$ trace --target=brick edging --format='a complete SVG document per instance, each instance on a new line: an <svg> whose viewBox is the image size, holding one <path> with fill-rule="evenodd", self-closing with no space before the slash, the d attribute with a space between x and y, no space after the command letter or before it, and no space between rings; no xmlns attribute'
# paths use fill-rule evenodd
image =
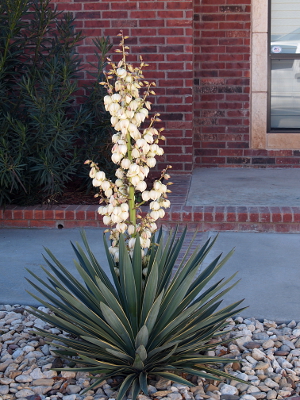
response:
<svg viewBox="0 0 300 400"><path fill-rule="evenodd" d="M191 181L191 175L173 174L170 180L175 184L170 187L172 191L169 196L171 203L171 208L166 210L166 216L158 222L168 229L176 224L187 225L189 230L208 231L230 231L300 233L300 207L250 206L192 206L186 205ZM98 205L72 205L42 206L38 205L29 207L9 206L4 210L0 210L0 227L23 228L65 228L88 227L104 227L101 216L97 213Z"/></svg>
<svg viewBox="0 0 300 400"><path fill-rule="evenodd" d="M169 227L179 224L188 225L189 230L210 231L236 231L259 232L300 232L300 207L286 207L224 206L190 206L174 204L167 211L165 217L160 221L164 226ZM101 216L97 213L98 205L62 205L53 207L43 206L25 207L9 206L4 210L0 210L0 227L37 228L64 228L87 227L104 227Z"/></svg>

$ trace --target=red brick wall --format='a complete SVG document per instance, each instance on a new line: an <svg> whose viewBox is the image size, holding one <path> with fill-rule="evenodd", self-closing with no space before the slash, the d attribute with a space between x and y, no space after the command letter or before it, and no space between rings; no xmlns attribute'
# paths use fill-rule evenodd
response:
<svg viewBox="0 0 300 400"><path fill-rule="evenodd" d="M122 29L125 35L131 36L127 41L130 45L132 54L131 61L137 61L140 54L150 66L145 70L145 79L154 80L157 85L155 103L153 110L161 113L162 123L165 128L166 138L165 155L157 167L161 168L168 164L172 164L174 170L180 172L191 171L192 167L193 150L192 143L193 104L192 100L193 86L193 11L192 0L178 1L167 0L163 1L127 0L55 0L59 9L65 11L72 11L76 17L78 29L81 29L86 37L78 50L84 61L85 65L84 79L89 79L87 71L91 67L87 64L94 61L93 54L95 50L92 39L96 37L109 35L115 44L119 43L118 33ZM117 53L112 57L117 60Z"/></svg>
<svg viewBox="0 0 300 400"><path fill-rule="evenodd" d="M194 67L195 71L194 88L194 142L195 166L210 167L224 166L273 167L300 167L300 150L258 150L250 149L249 136L250 70L250 35L251 13L251 0L195 0L194 9Z"/></svg>
<svg viewBox="0 0 300 400"><path fill-rule="evenodd" d="M84 80L90 79L87 71L91 68L88 62L94 62L94 46L91 39L108 34L116 45L119 40L116 36L121 29L128 35L132 53L131 60L136 62L140 53L149 65L146 72L146 78L157 83L157 95L153 110L161 113L167 139L165 147L165 154L158 165L159 169L170 163L176 172L190 172L194 166L210 167L223 166L281 167L300 166L300 150L250 150L249 137L250 67L250 44L251 0L185 0L181 1L163 0L54 0L60 10L73 12L77 20L77 25L86 37L78 49L85 63Z"/></svg>
<svg viewBox="0 0 300 400"><path fill-rule="evenodd" d="M195 119L194 128L195 164L207 167L225 165L248 164L247 150L249 146L249 117L250 65L250 0L196 0L194 13L195 86L194 93Z"/></svg>

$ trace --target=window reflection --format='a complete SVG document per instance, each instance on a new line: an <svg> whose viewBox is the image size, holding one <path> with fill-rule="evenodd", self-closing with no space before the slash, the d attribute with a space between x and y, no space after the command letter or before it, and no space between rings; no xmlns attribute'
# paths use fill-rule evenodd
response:
<svg viewBox="0 0 300 400"><path fill-rule="evenodd" d="M290 59L283 59L281 60L272 60L271 69L271 128L278 128L295 129L300 127L300 60Z"/></svg>
<svg viewBox="0 0 300 400"><path fill-rule="evenodd" d="M300 1L290 0L271 0L271 53L300 53L299 49L300 45Z"/></svg>
<svg viewBox="0 0 300 400"><path fill-rule="evenodd" d="M270 44L271 68L271 128L276 129L299 129L300 125L300 0L271 0L271 21ZM293 53L295 58L291 58Z"/></svg>

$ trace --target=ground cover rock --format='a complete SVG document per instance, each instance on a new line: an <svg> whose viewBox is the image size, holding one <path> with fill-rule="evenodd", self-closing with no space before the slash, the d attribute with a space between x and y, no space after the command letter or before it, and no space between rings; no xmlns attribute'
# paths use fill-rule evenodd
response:
<svg viewBox="0 0 300 400"><path fill-rule="evenodd" d="M226 384L222 385L220 385L220 389L219 389L222 395L234 395L238 393L238 389L234 386Z"/></svg>
<svg viewBox="0 0 300 400"><path fill-rule="evenodd" d="M290 396L296 396L300 394L300 325L293 321L289 324L278 324L274 321L267 320L263 322L250 318L238 318L228 320L227 332L224 338L232 340L215 348L214 355L236 359L232 364L223 364L224 371L232 375L232 379L225 380L221 383L217 381L207 381L203 378L191 377L196 386L191 388L185 385L175 383L167 379L159 379L150 381L148 387L150 395L139 394L139 400L152 400L156 399L165 400L227 400L280 399ZM115 387L111 386L113 380L109 379L86 393L82 393L92 382L87 372L64 371L60 372L50 370L54 367L64 367L64 361L54 355L55 343L59 343L59 335L66 334L36 318L28 313L26 307L20 306L0 306L0 328L3 333L0 337L0 398L4 400L102 400L116 399L117 394ZM45 339L31 333L31 326L42 326L51 333L58 336L52 344L46 344ZM244 379L244 383L239 383L236 379ZM43 312L50 312L44 306Z"/></svg>

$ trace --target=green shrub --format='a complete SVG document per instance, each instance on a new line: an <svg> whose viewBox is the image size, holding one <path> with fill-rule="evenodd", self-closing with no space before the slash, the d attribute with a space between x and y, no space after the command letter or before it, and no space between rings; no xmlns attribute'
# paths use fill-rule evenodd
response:
<svg viewBox="0 0 300 400"><path fill-rule="evenodd" d="M51 7L50 0L3 0L0 4L0 206L15 201L25 204L42 201L57 196L63 192L67 182L82 173L83 164L90 152L89 148L92 144L98 151L97 162L101 157L101 149L113 130L107 128L107 117L103 114L97 115L90 110L99 104L102 92L96 89L97 81L93 88L88 88L88 100L86 105L78 106L75 99L79 89L78 80L81 67L81 60L76 53L76 48L83 38L81 32L75 32L74 19L70 13L62 15L55 7ZM97 43L102 46L101 62L98 66L102 72L106 52L111 48L107 39L99 39Z"/></svg>
<svg viewBox="0 0 300 400"><path fill-rule="evenodd" d="M95 55L97 59L97 64L91 64L95 72L87 71L94 79L89 82L85 87L87 95L83 98L82 111L90 118L86 118L81 128L80 135L81 150L80 155L81 162L79 165L78 175L82 180L86 188L92 189L92 183L87 171L87 167L82 169L82 164L88 159L93 160L97 163L100 169L106 172L107 176L113 178L116 168L115 164L111 161L111 137L114 132L111 125L109 113L105 109L103 99L106 94L105 88L100 84L105 78L103 71L106 65L106 57L112 46L109 42L109 38L98 38L93 40L96 50Z"/></svg>
<svg viewBox="0 0 300 400"><path fill-rule="evenodd" d="M74 371L88 371L94 374L102 374L91 387L110 377L118 376L123 378L117 400L121 400L128 389L132 386L132 399L135 400L140 390L147 394L147 376L152 374L192 386L191 382L182 377L183 372L211 379L230 376L213 365L233 362L227 358L206 356L206 352L221 343L210 343L212 338L220 335L220 331L226 324L226 319L241 311L236 307L242 302L237 302L217 311L223 295L234 286L223 289L234 276L225 281L220 280L208 287L208 283L230 256L231 252L221 261L221 254L199 274L199 267L215 242L208 240L202 248L195 251L189 258L185 257L174 275L174 267L185 237L185 232L176 240L176 232L169 235L165 244L161 229L156 240L153 236L147 255L142 260L140 243L137 236L132 259L129 255L123 235L120 236L120 263L115 263L105 242L107 257L113 282L100 266L89 248L85 235L82 234L86 252L79 245L73 246L77 259L75 265L84 283L80 282L46 249L51 261L46 259L50 271L43 268L48 276L48 283L32 273L39 283L29 282L47 301L33 295L38 302L50 308L54 313L49 315L38 309L31 311L34 315L70 333L70 337L59 336L59 340L63 343L56 353L84 366L71 369ZM57 337L39 329L37 333L53 339Z"/></svg>

